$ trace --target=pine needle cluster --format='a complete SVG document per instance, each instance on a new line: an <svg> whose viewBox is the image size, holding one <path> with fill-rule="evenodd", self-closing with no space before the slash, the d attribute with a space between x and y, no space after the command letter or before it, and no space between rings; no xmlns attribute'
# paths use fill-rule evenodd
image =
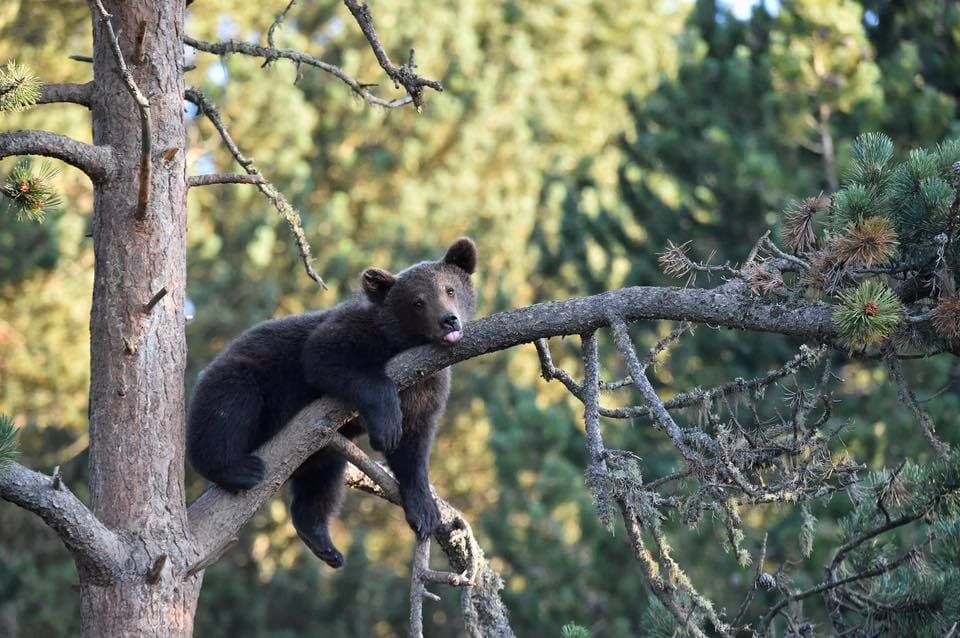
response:
<svg viewBox="0 0 960 638"><path fill-rule="evenodd" d="M43 161L35 171L32 162L29 158L24 158L15 165L0 188L0 192L7 200L19 220L42 221L47 212L60 205L61 201L51 181L59 174L59 170L48 163Z"/></svg>
<svg viewBox="0 0 960 638"><path fill-rule="evenodd" d="M0 112L14 112L26 110L36 104L41 94L41 82L28 68L13 61L9 61L5 66L0 67Z"/></svg>
<svg viewBox="0 0 960 638"><path fill-rule="evenodd" d="M960 297L955 296L942 299L940 304L935 311L932 322L934 327L941 336L949 341L956 341L960 340Z"/></svg>
<svg viewBox="0 0 960 638"><path fill-rule="evenodd" d="M830 198L821 193L817 196L808 197L801 201L794 203L784 214L784 221L782 231L782 237L787 246L795 253L800 253L815 249L817 245L817 237L814 226L815 217L821 212L829 208L831 202Z"/></svg>
<svg viewBox="0 0 960 638"><path fill-rule="evenodd" d="M888 264L897 254L899 243L897 235L890 220L884 217L875 217L865 218L861 217L847 226L842 233L833 236L829 249L837 261L845 264L869 267Z"/></svg>
<svg viewBox="0 0 960 638"><path fill-rule="evenodd" d="M12 420L8 417L4 415L0 415L0 476L4 476L9 469L10 464L18 458L19 454L19 448L17 438L17 429Z"/></svg>
<svg viewBox="0 0 960 638"><path fill-rule="evenodd" d="M842 305L834 314L834 321L841 339L847 347L853 350L863 350L871 346L878 345L887 339L901 320L903 315L903 306L896 294L884 283L868 279L853 291L840 294Z"/></svg>

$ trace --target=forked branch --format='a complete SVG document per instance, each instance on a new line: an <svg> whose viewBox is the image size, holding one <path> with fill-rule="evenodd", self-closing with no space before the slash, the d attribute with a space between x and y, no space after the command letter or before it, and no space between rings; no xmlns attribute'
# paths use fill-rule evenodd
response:
<svg viewBox="0 0 960 638"><path fill-rule="evenodd" d="M224 144L249 177L249 183L255 184L260 191L272 202L277 211L283 218L294 237L305 271L310 278L319 284L321 288L326 289L326 285L313 267L310 247L302 227L300 214L289 202L280 191L264 178L252 160L243 154L224 124L216 105L197 89L186 89L184 98L197 106L201 114L205 115L217 130ZM198 181L189 185L207 185Z"/></svg>
<svg viewBox="0 0 960 638"><path fill-rule="evenodd" d="M415 72L416 66L414 58L414 49L410 48L409 59L406 64L398 66L392 61L381 43L374 27L371 13L368 4L352 0L344 0L345 4L356 20L366 38L370 44L381 67L393 81L397 88L403 86L418 112L422 109L423 93L424 87L429 87L439 92L443 90L442 84L437 81L424 79Z"/></svg>

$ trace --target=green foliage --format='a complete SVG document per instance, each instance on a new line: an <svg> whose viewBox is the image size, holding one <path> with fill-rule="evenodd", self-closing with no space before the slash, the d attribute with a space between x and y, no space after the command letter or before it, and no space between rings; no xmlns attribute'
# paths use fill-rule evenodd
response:
<svg viewBox="0 0 960 638"><path fill-rule="evenodd" d="M0 67L0 112L13 112L25 110L35 105L41 94L41 82L30 69L13 61L9 61L4 67Z"/></svg>
<svg viewBox="0 0 960 638"><path fill-rule="evenodd" d="M8 416L0 415L0 478L9 470L10 464L18 458L20 452L18 442L18 431L12 420Z"/></svg>
<svg viewBox="0 0 960 638"><path fill-rule="evenodd" d="M43 221L45 213L61 204L61 200L51 182L61 171L45 161L35 171L31 158L24 158L15 165L0 188L0 193L7 199L9 207L14 211L18 220Z"/></svg>
<svg viewBox="0 0 960 638"><path fill-rule="evenodd" d="M887 165L893 154L893 142L886 134L871 132L858 136L854 141L851 147L852 163L849 176L850 180L869 189L883 189L887 175Z"/></svg>
<svg viewBox="0 0 960 638"><path fill-rule="evenodd" d="M862 350L881 343L888 338L903 316L903 306L896 294L885 283L869 280L862 283L854 290L840 295L841 305L834 314L834 322L837 327L840 339L845 346L852 350Z"/></svg>
<svg viewBox="0 0 960 638"><path fill-rule="evenodd" d="M845 576L887 565L898 565L879 578L868 582L865 593L884 607L884 613L868 618L865 626L870 632L893 635L943 636L954 623L960 606L960 569L955 560L960 545L960 497L960 456L954 454L949 459L925 464L906 462L898 472L879 471L870 473L858 488L863 497L852 512L838 521L843 543L858 543L840 567ZM895 536L871 533L901 518L908 524L895 527Z"/></svg>
<svg viewBox="0 0 960 638"><path fill-rule="evenodd" d="M677 638L688 635L687 631L679 626L678 621L668 609L655 596L649 596L647 605L641 625L644 629L642 636L646 638Z"/></svg>
<svg viewBox="0 0 960 638"><path fill-rule="evenodd" d="M561 638L590 638L591 635L588 629L575 623L571 622L563 626L561 630Z"/></svg>

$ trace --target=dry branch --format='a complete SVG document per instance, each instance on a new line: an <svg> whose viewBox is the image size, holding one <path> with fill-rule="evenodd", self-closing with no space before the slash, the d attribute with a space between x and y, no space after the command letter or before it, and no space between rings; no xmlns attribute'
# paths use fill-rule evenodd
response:
<svg viewBox="0 0 960 638"><path fill-rule="evenodd" d="M13 131L0 133L0 158L19 155L36 155L49 157L61 160L83 171L94 181L100 181L107 178L113 172L115 163L112 148L87 144L66 136L46 131L24 130Z"/></svg>
<svg viewBox="0 0 960 638"><path fill-rule="evenodd" d="M187 184L188 188L213 185L226 184L252 184L257 185L267 183L261 174L253 174L223 173L225 174L210 174L189 176Z"/></svg>
<svg viewBox="0 0 960 638"><path fill-rule="evenodd" d="M320 285L323 290L327 286L313 268L310 247L303 230L299 213L278 190L264 178L252 160L248 158L242 153L223 123L217 108L203 93L195 89L186 89L185 98L196 105L201 113L207 117L217 130L222 140L236 160L258 188L272 203L287 225L294 237L303 265L308 276Z"/></svg>
<svg viewBox="0 0 960 638"><path fill-rule="evenodd" d="M904 375L901 363L897 357L890 353L886 358L887 366L893 381L897 387L901 402L910 409L919 425L924 436L935 453L942 459L948 459L950 455L949 447L936 436L934 422L921 407L915 395L909 386Z"/></svg>
<svg viewBox="0 0 960 638"><path fill-rule="evenodd" d="M289 49L279 49L243 42L231 40L220 42L208 42L185 36L184 43L200 51L220 55L240 54L262 58L268 61L279 59L291 60L298 65L305 65L321 69L339 79L345 84L359 97L368 103L387 108L396 108L412 102L411 96L388 100L380 97L371 92L367 85L351 77L339 67L304 53Z"/></svg>
<svg viewBox="0 0 960 638"><path fill-rule="evenodd" d="M354 0L344 0L344 3L356 20L366 38L370 44L381 67L393 81L396 87L403 87L419 112L422 107L422 98L424 86L439 91L443 90L442 84L436 81L424 79L415 73L414 49L410 49L409 60L407 64L399 66L393 63L380 41L373 24L372 16L368 5Z"/></svg>

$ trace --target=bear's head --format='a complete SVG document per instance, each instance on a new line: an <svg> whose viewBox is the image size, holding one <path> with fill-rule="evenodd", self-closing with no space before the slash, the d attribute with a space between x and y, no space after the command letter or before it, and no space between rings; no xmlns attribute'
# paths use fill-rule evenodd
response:
<svg viewBox="0 0 960 638"><path fill-rule="evenodd" d="M477 263L477 251L475 243L469 238L463 237L454 242L448 249L442 260L418 263L394 275L380 268L370 268L364 271L361 278L362 290L372 303L379 307L385 328L394 333L400 332L398 340L410 345L433 343L448 345L456 343L462 337L464 326L473 316L475 296L471 278Z"/></svg>

